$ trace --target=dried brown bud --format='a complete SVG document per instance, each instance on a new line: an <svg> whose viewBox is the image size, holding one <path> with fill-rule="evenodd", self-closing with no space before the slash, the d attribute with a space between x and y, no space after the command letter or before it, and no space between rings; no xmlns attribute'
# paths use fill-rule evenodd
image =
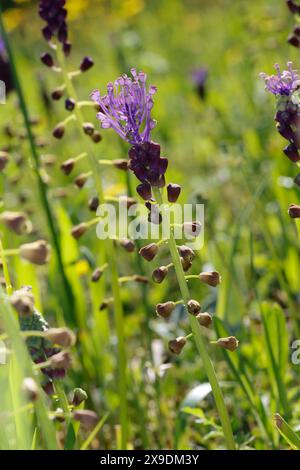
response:
<svg viewBox="0 0 300 470"><path fill-rule="evenodd" d="M57 139L61 139L63 136L65 132L65 125L62 123L60 123L54 128L53 132L53 136Z"/></svg>
<svg viewBox="0 0 300 470"><path fill-rule="evenodd" d="M203 282L211 286L216 287L221 282L221 278L220 274L216 271L211 271L213 272L201 272L199 275L199 279Z"/></svg>
<svg viewBox="0 0 300 470"><path fill-rule="evenodd" d="M25 289L21 289L19 290L14 292L10 298L11 303L20 316L25 317L25 316L29 316L33 313L34 309L34 298L31 292Z"/></svg>
<svg viewBox="0 0 300 470"><path fill-rule="evenodd" d="M210 327L210 326L212 322L212 318L210 314L206 312L202 312L204 313L199 313L196 317L200 325L207 328Z"/></svg>
<svg viewBox="0 0 300 470"><path fill-rule="evenodd" d="M1 151L0 152L0 171L2 171L6 166L8 162L9 158L9 156L7 152Z"/></svg>
<svg viewBox="0 0 300 470"><path fill-rule="evenodd" d="M156 311L157 315L162 317L166 319L168 319L175 308L176 307L176 303L172 301L168 301L164 303L160 303L156 305Z"/></svg>
<svg viewBox="0 0 300 470"><path fill-rule="evenodd" d="M192 221L194 222L186 222L183 224L184 234L187 236L191 236L195 237L199 236L199 235L201 231L201 223L196 221Z"/></svg>
<svg viewBox="0 0 300 470"><path fill-rule="evenodd" d="M159 250L159 246L155 243L151 243L143 247L139 250L139 254L146 260L150 262L150 261L154 259Z"/></svg>
<svg viewBox="0 0 300 470"><path fill-rule="evenodd" d="M132 252L135 250L135 244L132 240L128 239L120 239L119 242L120 246L122 246L126 251L131 253Z"/></svg>
<svg viewBox="0 0 300 470"><path fill-rule="evenodd" d="M82 188L85 184L88 178L87 174L81 173L83 174L78 175L75 180L74 183L78 188Z"/></svg>
<svg viewBox="0 0 300 470"><path fill-rule="evenodd" d="M50 255L50 246L43 240L39 240L31 243L24 244L20 246L20 256L24 259L34 264L38 265L42 265L48 262Z"/></svg>
<svg viewBox="0 0 300 470"><path fill-rule="evenodd" d="M97 209L99 205L99 199L98 197L94 197L90 199L88 203L88 208L89 206L90 211L96 212Z"/></svg>
<svg viewBox="0 0 300 470"><path fill-rule="evenodd" d="M133 275L133 280L136 282L144 284L148 284L149 280L146 276L138 275Z"/></svg>
<svg viewBox="0 0 300 470"><path fill-rule="evenodd" d="M288 212L289 216L292 218L300 218L300 206L295 204L291 204L289 207Z"/></svg>
<svg viewBox="0 0 300 470"><path fill-rule="evenodd" d="M183 259L190 262L194 260L195 256L195 254L193 250L189 247L185 245L182 245L177 247L180 255Z"/></svg>
<svg viewBox="0 0 300 470"><path fill-rule="evenodd" d="M93 124L89 122L85 122L84 124L83 122L83 130L86 135L92 136L94 134L95 128Z"/></svg>
<svg viewBox="0 0 300 470"><path fill-rule="evenodd" d="M188 301L187 306L188 312L193 315L197 315L200 312L201 308L200 303L197 301L193 299L192 299Z"/></svg>
<svg viewBox="0 0 300 470"><path fill-rule="evenodd" d="M179 355L184 347L187 341L185 337L181 336L173 340L169 341L168 345L171 352L177 355Z"/></svg>
<svg viewBox="0 0 300 470"><path fill-rule="evenodd" d="M116 168L121 170L126 171L128 170L128 160L124 159L114 159L112 163Z"/></svg>
<svg viewBox="0 0 300 470"><path fill-rule="evenodd" d="M91 137L94 143L99 143L102 139L102 138L101 134L97 131L95 131Z"/></svg>
<svg viewBox="0 0 300 470"><path fill-rule="evenodd" d="M75 334L69 329L65 327L60 327L62 328L51 328L45 332L45 338L50 341L63 347L66 348L73 346L75 344L76 340Z"/></svg>
<svg viewBox="0 0 300 470"><path fill-rule="evenodd" d="M27 218L25 213L19 212L5 211L0 215L0 219L5 225L5 226L14 232L19 235L22 235L30 232L32 228L32 226L30 222Z"/></svg>
<svg viewBox="0 0 300 470"><path fill-rule="evenodd" d="M192 261L188 260L189 259L185 259L181 257L180 258L183 270L185 271L183 272L187 272L192 266Z"/></svg>
<svg viewBox="0 0 300 470"><path fill-rule="evenodd" d="M87 232L88 228L87 224L83 222L73 227L71 231L71 236L72 234L73 238L78 239L84 234Z"/></svg>
<svg viewBox="0 0 300 470"><path fill-rule="evenodd" d="M74 410L73 413L73 418L77 421L79 421L82 426L85 430L92 430L97 424L99 420L99 419L97 415L94 411L88 410Z"/></svg>
<svg viewBox="0 0 300 470"><path fill-rule="evenodd" d="M32 402L36 401L39 396L39 390L37 385L33 378L29 377L25 377L22 384L22 389L23 391L26 395L27 401L28 399L31 403Z"/></svg>
<svg viewBox="0 0 300 470"><path fill-rule="evenodd" d="M72 361L70 353L68 351L64 350L54 355L49 358L50 367L54 369L64 369L66 370L70 368L72 364Z"/></svg>
<svg viewBox="0 0 300 470"><path fill-rule="evenodd" d="M80 388L75 388L73 392L73 396L71 404L76 407L77 407L82 403L87 400L88 396L86 392L82 389Z"/></svg>
<svg viewBox="0 0 300 470"><path fill-rule="evenodd" d="M92 282L97 282L102 276L104 271L100 268L98 268L100 267L96 268L92 274L91 279Z"/></svg>
<svg viewBox="0 0 300 470"><path fill-rule="evenodd" d="M217 345L225 349L230 351L234 351L238 348L239 342L236 337L232 336L228 336L230 337L220 338L217 341Z"/></svg>
<svg viewBox="0 0 300 470"><path fill-rule="evenodd" d="M166 266L162 266L158 268L157 268L153 271L152 276L153 281L157 283L161 283L165 278L168 273L168 269Z"/></svg>
<svg viewBox="0 0 300 470"><path fill-rule="evenodd" d="M60 100L62 97L65 91L64 87L60 87L60 88L55 89L51 94L52 99L55 100Z"/></svg>
<svg viewBox="0 0 300 470"><path fill-rule="evenodd" d="M61 169L65 175L69 175L72 171L74 167L75 163L75 160L72 158L65 161L61 164Z"/></svg>

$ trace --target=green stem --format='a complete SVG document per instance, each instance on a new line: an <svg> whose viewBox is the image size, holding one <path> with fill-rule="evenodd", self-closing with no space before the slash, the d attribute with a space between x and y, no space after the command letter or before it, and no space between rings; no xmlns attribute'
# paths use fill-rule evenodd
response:
<svg viewBox="0 0 300 470"><path fill-rule="evenodd" d="M31 127L28 110L19 78L13 52L9 42L2 16L2 11L0 6L0 26L1 34L4 40L7 53L17 95L18 95L20 108L23 115L32 157L32 164L37 181L40 198L47 220L56 256L56 258L62 283L64 288L63 290L64 304L70 320L74 325L74 310L75 306L73 293L65 272L62 257L58 234L57 233L53 217L48 200L46 186L41 176L39 169L39 156L35 144L34 136L32 132Z"/></svg>
<svg viewBox="0 0 300 470"><path fill-rule="evenodd" d="M233 435L228 413L224 401L221 389L211 360L209 356L201 330L200 326L195 316L189 314L189 319L194 339L198 350L203 361L204 367L210 383L215 400L223 430L224 435L228 449L235 450L236 448ZM182 266L173 233L171 232L168 244L171 255L174 265L181 293L187 311L187 304L191 297ZM157 201L160 205L163 204L163 200L162 195L159 189L153 188L154 195Z"/></svg>
<svg viewBox="0 0 300 470"><path fill-rule="evenodd" d="M109 265L111 277L111 283L114 300L115 322L118 341L118 359L119 373L118 382L120 405L121 441L122 449L127 449L128 433L127 391L127 378L126 374L127 364L124 329L124 317L118 278L118 274L115 249L112 239L107 239L106 244L107 260ZM98 194L100 204L104 204L105 200L102 183L102 179L99 170L99 164L93 153L92 147L87 151L89 164L94 177L96 187ZM67 90L68 95L77 101L77 94L66 69L65 60L63 53L59 45L56 48L57 58L63 74ZM80 130L80 134L84 136L83 127L84 120L80 108L75 106L76 121Z"/></svg>

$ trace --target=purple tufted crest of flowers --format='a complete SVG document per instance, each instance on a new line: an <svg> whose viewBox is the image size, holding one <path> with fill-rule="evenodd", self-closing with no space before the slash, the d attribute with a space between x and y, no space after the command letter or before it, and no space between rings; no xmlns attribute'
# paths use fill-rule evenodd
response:
<svg viewBox="0 0 300 470"><path fill-rule="evenodd" d="M147 91L146 84L147 75L143 72L138 73L134 67L131 71L133 79L124 74L112 83L111 81L107 86L107 94L102 97L98 89L92 92L91 97L100 107L100 111L96 116L101 122L103 128L112 128L119 134L121 138L133 145L150 142L150 134L156 123L151 117L151 112L153 105L153 96L157 90L155 86L150 85Z"/></svg>
<svg viewBox="0 0 300 470"><path fill-rule="evenodd" d="M278 74L269 76L265 73L261 73L260 77L264 79L266 85L266 89L275 95L285 96L289 96L299 87L300 83L300 78L297 72L297 70L293 70L293 66L292 62L287 62L287 70L281 72L278 64L274 64Z"/></svg>

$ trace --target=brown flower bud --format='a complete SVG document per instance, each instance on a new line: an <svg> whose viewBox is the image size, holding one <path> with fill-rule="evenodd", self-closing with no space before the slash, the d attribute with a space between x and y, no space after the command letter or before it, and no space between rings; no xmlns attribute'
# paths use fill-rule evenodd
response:
<svg viewBox="0 0 300 470"><path fill-rule="evenodd" d="M210 326L212 322L212 318L210 314L206 312L202 313L199 313L196 317L200 325L207 328L210 327Z"/></svg>
<svg viewBox="0 0 300 470"><path fill-rule="evenodd" d="M168 273L168 269L166 266L162 266L160 267L155 269L152 273L152 277L153 281L157 283L161 283L165 278Z"/></svg>
<svg viewBox="0 0 300 470"><path fill-rule="evenodd" d="M32 402L36 401L39 396L39 390L37 385L33 378L29 377L25 377L22 384L22 389L26 396L27 400L29 400L31 402Z"/></svg>
<svg viewBox="0 0 300 470"><path fill-rule="evenodd" d="M94 411L88 410L74 410L73 413L73 418L77 421L79 421L82 426L85 430L92 430L97 424L99 420L99 419L97 415Z"/></svg>
<svg viewBox="0 0 300 470"><path fill-rule="evenodd" d="M52 99L55 100L60 100L62 97L64 93L65 89L62 87L60 88L58 88L54 90L53 91L51 94Z"/></svg>
<svg viewBox="0 0 300 470"><path fill-rule="evenodd" d="M9 156L7 152L1 151L0 152L0 171L2 171L6 166L8 162L9 158Z"/></svg>
<svg viewBox="0 0 300 470"><path fill-rule="evenodd" d="M102 138L101 134L97 131L95 131L91 137L94 143L99 143L102 139Z"/></svg>
<svg viewBox="0 0 300 470"><path fill-rule="evenodd" d="M92 282L96 282L101 278L103 274L103 270L102 269L98 267L99 268L96 268L92 274L91 279Z"/></svg>
<svg viewBox="0 0 300 470"><path fill-rule="evenodd" d="M83 389L79 388L75 388L73 392L73 397L71 403L73 406L77 407L82 403L87 400L88 396L86 392Z"/></svg>
<svg viewBox="0 0 300 470"><path fill-rule="evenodd" d="M73 346L75 344L76 340L75 334L69 329L65 327L60 327L62 328L51 328L45 332L45 338L50 341L63 347L66 348Z"/></svg>
<svg viewBox="0 0 300 470"><path fill-rule="evenodd" d="M217 341L217 345L227 350L232 351L236 350L238 348L239 342L236 337L232 336L228 336L230 337L220 338Z"/></svg>
<svg viewBox="0 0 300 470"><path fill-rule="evenodd" d="M20 246L20 256L24 259L34 264L38 265L42 265L48 262L50 255L50 246L43 240L39 240L31 243L24 244Z"/></svg>
<svg viewBox="0 0 300 470"><path fill-rule="evenodd" d="M180 194L181 190L181 186L177 184L170 184L172 183L168 184L167 189L168 201L171 203L175 203L177 200Z"/></svg>
<svg viewBox="0 0 300 470"><path fill-rule="evenodd" d="M184 347L187 341L185 337L181 336L173 340L169 341L168 345L171 352L177 355L179 355Z"/></svg>
<svg viewBox="0 0 300 470"><path fill-rule="evenodd" d="M84 124L83 122L83 130L86 135L92 136L94 134L95 128L93 124L89 122L85 122Z"/></svg>
<svg viewBox="0 0 300 470"><path fill-rule="evenodd" d="M182 267L185 273L186 272L192 267L192 261L191 261L187 259L185 259L181 257L180 259L181 261Z"/></svg>
<svg viewBox="0 0 300 470"><path fill-rule="evenodd" d="M75 160L72 158L65 161L61 164L61 169L65 175L69 175L72 171L74 167L75 163Z"/></svg>
<svg viewBox="0 0 300 470"><path fill-rule="evenodd" d="M176 303L172 301L168 301L164 303L160 303L156 305L156 311L157 315L162 317L163 318L168 319L175 308L176 307Z"/></svg>
<svg viewBox="0 0 300 470"><path fill-rule="evenodd" d="M294 46L295 47L299 48L300 46L300 42L297 36L293 34L290 34L288 37L287 41L289 44Z"/></svg>
<svg viewBox="0 0 300 470"><path fill-rule="evenodd" d="M85 184L88 178L87 174L81 173L83 174L78 175L75 180L74 183L79 189L83 187Z"/></svg>
<svg viewBox="0 0 300 470"><path fill-rule="evenodd" d="M221 278L220 274L216 271L211 271L213 272L201 272L199 275L199 279L203 282L211 286L216 287L221 282Z"/></svg>
<svg viewBox="0 0 300 470"><path fill-rule="evenodd" d="M121 170L126 171L128 170L128 160L124 159L114 159L112 163L116 168Z"/></svg>
<svg viewBox="0 0 300 470"><path fill-rule="evenodd" d="M122 246L126 251L130 253L134 251L135 249L135 244L132 240L128 239L120 239L119 242L120 246Z"/></svg>
<svg viewBox="0 0 300 470"><path fill-rule="evenodd" d="M93 212L97 212L96 211L99 205L99 199L98 197L94 197L90 199L88 203L89 210Z"/></svg>
<svg viewBox="0 0 300 470"><path fill-rule="evenodd" d="M139 283L146 284L150 281L149 280L146 276L138 275L134 275L133 278L134 281Z"/></svg>
<svg viewBox="0 0 300 470"><path fill-rule="evenodd" d="M14 292L10 298L11 303L20 316L24 317L29 316L33 313L34 309L34 298L31 292L25 289L21 289L19 290Z"/></svg>
<svg viewBox="0 0 300 470"><path fill-rule="evenodd" d="M139 254L146 260L150 262L150 261L154 259L159 250L159 246L155 243L151 243L143 247L139 250Z"/></svg>
<svg viewBox="0 0 300 470"><path fill-rule="evenodd" d="M30 222L27 218L25 213L19 212L5 211L0 215L0 219L5 225L5 226L17 234L20 235L31 232L32 226Z"/></svg>
<svg viewBox="0 0 300 470"><path fill-rule="evenodd" d="M65 125L63 123L59 123L54 129L52 135L57 139L61 139L63 136L65 132Z"/></svg>
<svg viewBox="0 0 300 470"><path fill-rule="evenodd" d="M50 367L54 369L66 369L66 370L70 368L72 364L72 361L70 353L68 351L64 350L65 351L61 351L56 354L55 354L49 358Z"/></svg>
<svg viewBox="0 0 300 470"><path fill-rule="evenodd" d="M186 222L183 224L184 234L187 236L191 236L195 237L199 236L199 235L201 231L201 223L196 221L192 221L194 222Z"/></svg>
<svg viewBox="0 0 300 470"><path fill-rule="evenodd" d="M295 204L291 204L289 207L288 212L289 216L292 218L300 218L300 206Z"/></svg>
<svg viewBox="0 0 300 470"><path fill-rule="evenodd" d="M182 246L178 246L178 250L181 257L185 260L189 261L193 261L195 257L195 254L193 250L189 247L185 245L180 245Z"/></svg>
<svg viewBox="0 0 300 470"><path fill-rule="evenodd" d="M201 308L200 303L197 301L193 299L192 299L188 301L187 306L188 312L193 315L197 315L200 312Z"/></svg>
<svg viewBox="0 0 300 470"><path fill-rule="evenodd" d="M71 231L71 236L72 234L73 238L78 239L84 234L87 232L88 228L87 224L83 222L73 227Z"/></svg>

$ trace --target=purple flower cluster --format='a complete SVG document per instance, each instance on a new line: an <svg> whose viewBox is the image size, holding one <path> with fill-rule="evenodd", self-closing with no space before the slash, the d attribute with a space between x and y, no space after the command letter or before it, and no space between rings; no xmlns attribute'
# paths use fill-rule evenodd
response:
<svg viewBox="0 0 300 470"><path fill-rule="evenodd" d="M42 30L43 35L47 41L51 41L52 37L57 37L58 41L63 44L63 49L66 55L70 54L71 45L68 40L68 29L66 21L67 15L67 10L64 6L67 0L40 0L39 5L39 14L42 19L46 22L46 26Z"/></svg>
<svg viewBox="0 0 300 470"><path fill-rule="evenodd" d="M286 155L291 161L296 162L300 160L299 150L300 150L300 137L299 133L300 127L300 112L299 105L292 101L292 94L299 88L300 82L299 76L296 70L293 70L291 62L287 62L288 70L281 72L277 63L275 66L277 70L277 75L268 76L262 72L260 75L265 81L266 85L266 89L276 96L282 98L277 101L277 109L275 117L278 131L289 143L283 150Z"/></svg>
<svg viewBox="0 0 300 470"><path fill-rule="evenodd" d="M145 143L133 145L130 149L128 154L129 156L129 167L134 173L137 178L143 183L147 183L151 186L161 187L165 186L165 177L164 177L168 164L168 159L160 156L160 145L154 142L143 142Z"/></svg>

